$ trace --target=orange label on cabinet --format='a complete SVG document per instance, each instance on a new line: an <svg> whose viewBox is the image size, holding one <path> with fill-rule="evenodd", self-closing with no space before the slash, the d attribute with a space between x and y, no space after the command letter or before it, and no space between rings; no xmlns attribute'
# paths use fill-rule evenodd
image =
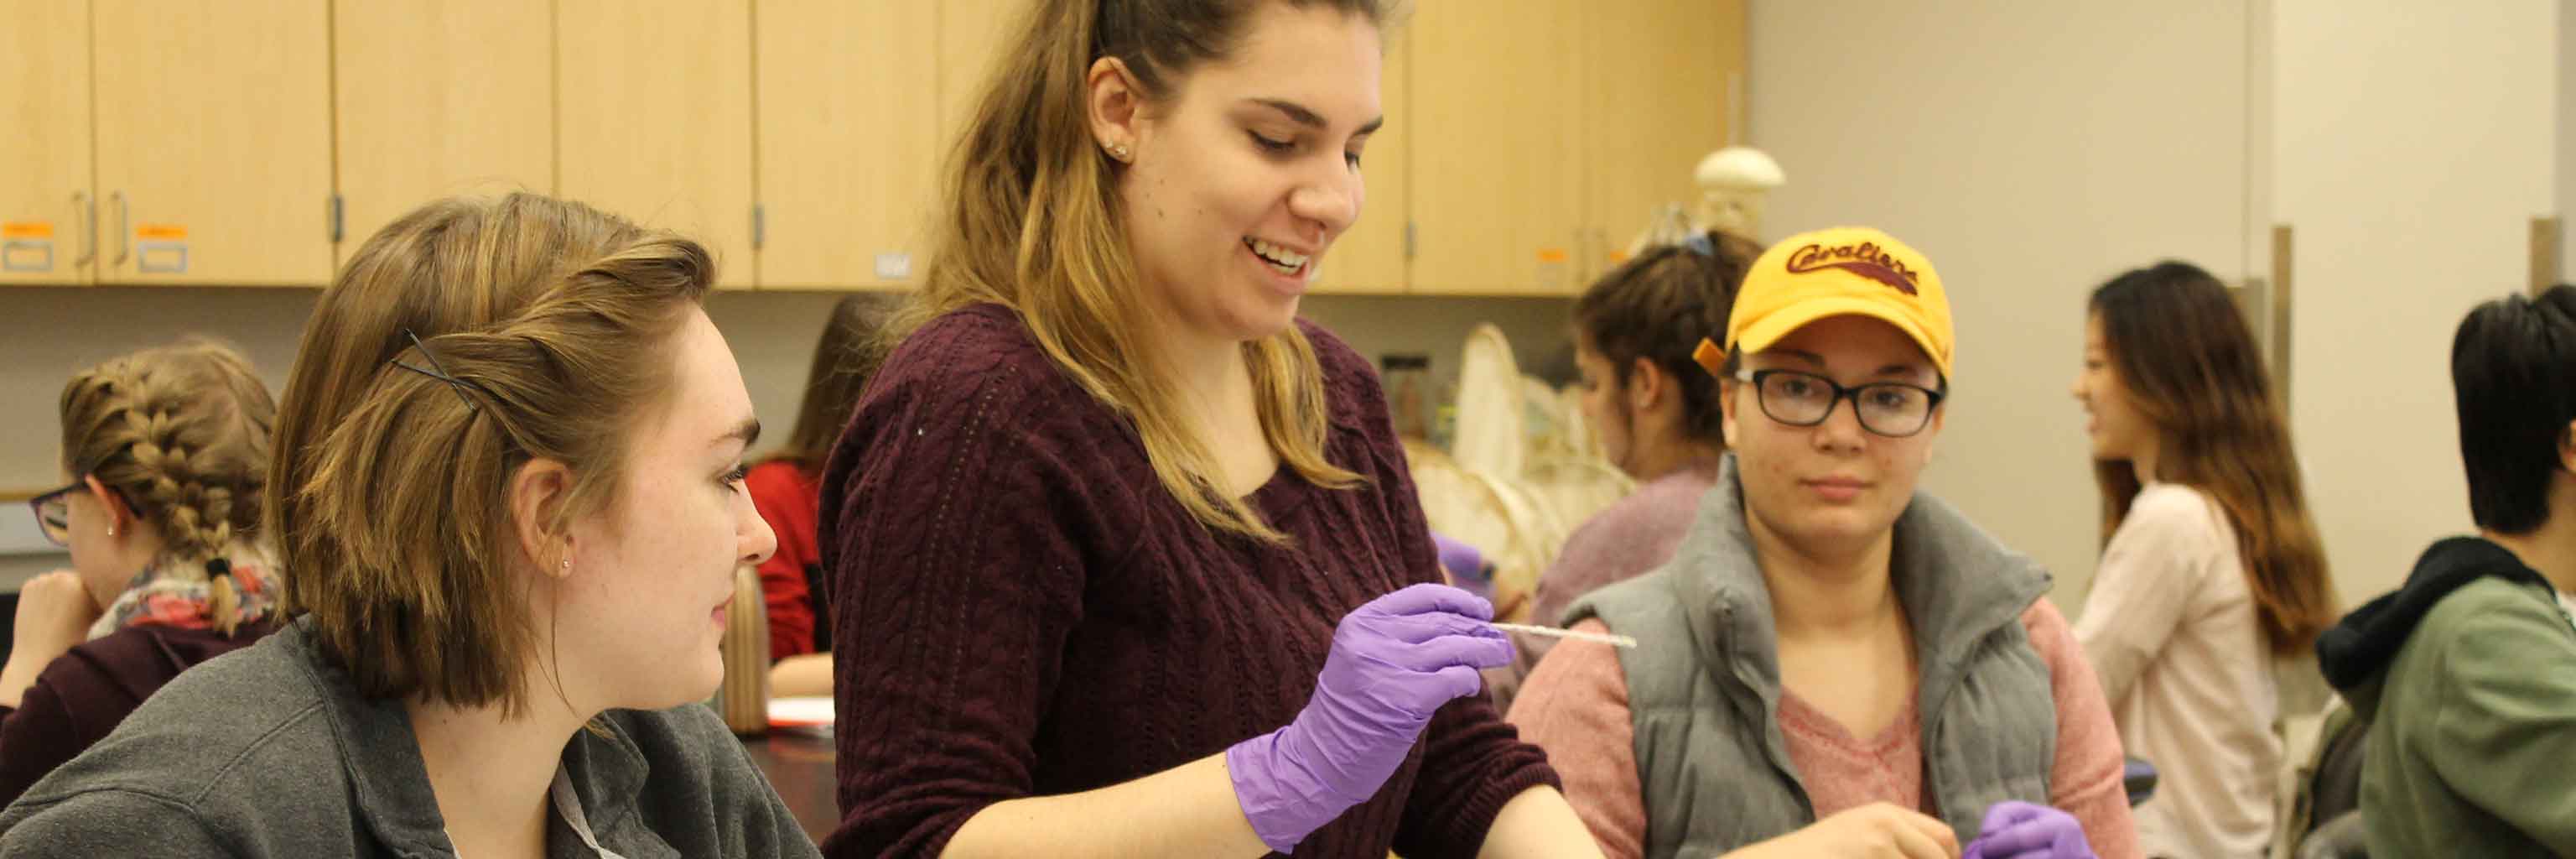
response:
<svg viewBox="0 0 2576 859"><path fill-rule="evenodd" d="M142 224L136 226L135 235L141 239L168 240L183 240L187 238L187 228L183 225L151 224Z"/></svg>
<svg viewBox="0 0 2576 859"><path fill-rule="evenodd" d="M53 225L49 222L0 222L0 238L15 239L51 239L54 233Z"/></svg>
<svg viewBox="0 0 2576 859"><path fill-rule="evenodd" d="M1538 261L1542 263L1564 263L1569 260L1569 252L1563 248L1542 248L1537 253Z"/></svg>

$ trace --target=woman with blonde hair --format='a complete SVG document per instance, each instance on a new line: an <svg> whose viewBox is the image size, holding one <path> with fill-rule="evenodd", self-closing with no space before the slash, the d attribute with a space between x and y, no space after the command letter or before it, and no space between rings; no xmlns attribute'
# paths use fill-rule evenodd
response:
<svg viewBox="0 0 2576 859"><path fill-rule="evenodd" d="M0 676L0 805L15 799L37 780L106 736L146 698L193 665L244 647L274 629L275 567L254 540L276 409L267 389L236 350L209 342L193 341L129 353L84 370L69 379L60 398L61 460L68 483L31 501L44 535L70 552L73 568L40 575L21 588L12 649Z"/></svg>
<svg viewBox="0 0 2576 859"><path fill-rule="evenodd" d="M0 815L0 854L11 856L815 856L812 844L712 710L698 705L721 681L719 649L736 567L765 559L775 542L742 489L743 457L759 430L730 351L700 306L715 272L704 247L573 203L519 193L501 199L438 201L403 217L366 242L318 301L281 405L266 495L270 528L286 562L288 626L256 646L181 676L96 747L46 777Z"/></svg>
<svg viewBox="0 0 2576 859"><path fill-rule="evenodd" d="M1385 8L1372 0L1041 0L1019 22L956 150L933 260L919 299L830 461L821 513L838 614L835 635L840 828L825 844L835 856L1054 856L1322 857L1587 856L1595 851L1537 748L1518 742L1480 695L1478 671L1510 657L1485 600L1437 583L1435 552L1373 369L1346 345L1295 314L1319 261L1361 212L1361 154L1378 125Z"/></svg>
<svg viewBox="0 0 2576 859"><path fill-rule="evenodd" d="M2281 715L2274 660L2305 654L2336 617L2336 601L2315 527L2306 509L2297 463L2257 345L2224 285L2194 265L2166 262L2118 275L2091 294L2084 363L2071 391L2083 406L2102 500L2104 551L2076 631L2114 709L2127 753L2153 762L2162 776L2157 795L2137 810L2138 828L2149 855L2176 857L2260 857L2272 840L2272 785L2284 753L2271 725Z"/></svg>

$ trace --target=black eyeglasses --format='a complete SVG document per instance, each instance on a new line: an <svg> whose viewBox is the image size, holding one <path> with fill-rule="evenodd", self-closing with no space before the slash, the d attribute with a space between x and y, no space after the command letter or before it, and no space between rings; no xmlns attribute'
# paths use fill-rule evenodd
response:
<svg viewBox="0 0 2576 859"><path fill-rule="evenodd" d="M85 489L85 484L77 480L70 484L30 498L29 504L45 537L55 545L68 548L70 540L68 520L68 500L72 493Z"/></svg>
<svg viewBox="0 0 2576 859"><path fill-rule="evenodd" d="M1935 408L1946 395L1942 392L1900 382L1874 382L1846 387L1822 375L1794 370L1769 369L1761 370L1739 370L1734 378L1754 385L1762 411L1773 420L1790 426L1811 427L1824 423L1842 400L1851 399L1861 427L1873 434L1898 438L1916 435L1926 427Z"/></svg>

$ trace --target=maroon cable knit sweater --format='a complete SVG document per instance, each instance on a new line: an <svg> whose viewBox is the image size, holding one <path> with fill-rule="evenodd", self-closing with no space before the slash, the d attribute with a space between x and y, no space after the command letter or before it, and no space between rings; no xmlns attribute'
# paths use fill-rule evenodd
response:
<svg viewBox="0 0 2576 859"><path fill-rule="evenodd" d="M1308 701L1338 619L1367 600L1437 576L1433 548L1373 369L1333 335L1300 321L1322 364L1330 413L1329 459L1371 481L1357 490L1318 489L1285 467L1251 497L1255 508L1294 543L1275 548L1201 528L1155 479L1137 434L1053 365L1012 312L988 304L948 314L914 333L879 372L831 457L823 485L824 564L834 570L838 790L844 821L823 847L833 857L935 857L962 823L993 802L1108 787L1187 763L1287 724ZM1391 848L1415 859L1474 856L1501 805L1530 787L1557 784L1542 755L1477 696L1447 705L1379 794L1303 840L1295 856L1383 859Z"/></svg>

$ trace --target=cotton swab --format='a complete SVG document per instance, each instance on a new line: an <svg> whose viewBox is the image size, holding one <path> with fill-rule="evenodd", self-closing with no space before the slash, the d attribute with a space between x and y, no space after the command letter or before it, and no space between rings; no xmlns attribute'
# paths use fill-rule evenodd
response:
<svg viewBox="0 0 2576 859"><path fill-rule="evenodd" d="M1487 622L1488 626L1498 630L1522 633L1546 637L1562 638L1606 644L1623 648L1635 648L1639 645L1635 638L1625 635L1593 633L1549 627L1499 622Z"/></svg>

